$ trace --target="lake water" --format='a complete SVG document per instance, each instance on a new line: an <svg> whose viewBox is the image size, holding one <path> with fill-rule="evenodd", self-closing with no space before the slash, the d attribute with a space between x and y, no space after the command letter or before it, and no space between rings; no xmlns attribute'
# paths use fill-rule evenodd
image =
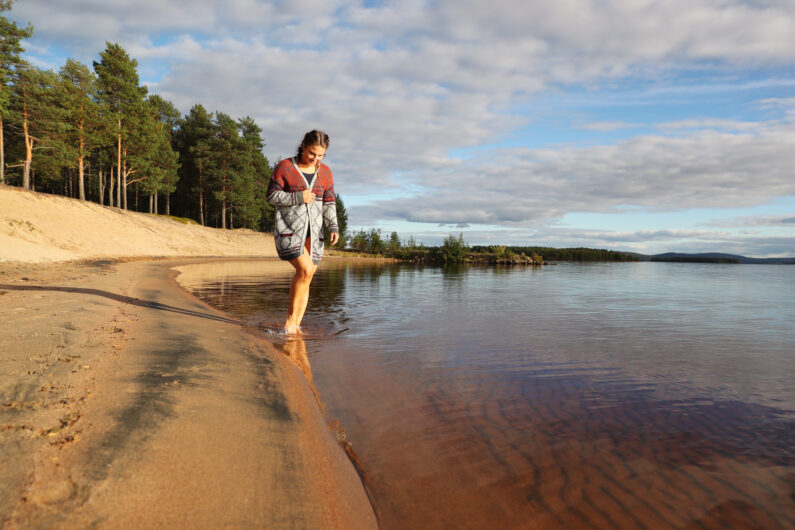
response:
<svg viewBox="0 0 795 530"><path fill-rule="evenodd" d="M447 268L326 259L314 279L302 340L269 335L269 339L303 368L315 386L329 423L343 431L358 459L382 528L795 528L795 266L639 263L559 264L541 268L460 266ZM286 306L291 267L278 261L250 261L186 267L183 279L194 295L262 330L280 326Z"/></svg>

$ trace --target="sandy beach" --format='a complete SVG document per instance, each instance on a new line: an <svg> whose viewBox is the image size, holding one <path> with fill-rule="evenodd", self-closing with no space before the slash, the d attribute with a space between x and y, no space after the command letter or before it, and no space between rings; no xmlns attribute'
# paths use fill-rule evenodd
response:
<svg viewBox="0 0 795 530"><path fill-rule="evenodd" d="M376 519L358 475L326 423L304 375L296 365L261 338L245 333L238 322L192 298L176 284L174 266L202 261L202 256L274 256L271 236L244 230L218 230L0 186L0 485L0 526L7 528L201 528L376 528Z"/></svg>

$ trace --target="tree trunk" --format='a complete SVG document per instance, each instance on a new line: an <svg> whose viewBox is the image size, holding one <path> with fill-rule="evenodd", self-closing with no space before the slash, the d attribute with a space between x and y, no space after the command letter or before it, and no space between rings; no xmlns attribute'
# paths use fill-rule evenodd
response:
<svg viewBox="0 0 795 530"><path fill-rule="evenodd" d="M165 214L168 216L170 216L170 194L169 194L167 195L166 196L166 210Z"/></svg>
<svg viewBox="0 0 795 530"><path fill-rule="evenodd" d="M154 198L152 194L150 194L149 197L149 214L152 214L153 212Z"/></svg>
<svg viewBox="0 0 795 530"><path fill-rule="evenodd" d="M32 162L33 139L29 132L29 127L27 113L27 108L23 106L23 126L24 140L26 151L26 157L23 166L23 189L30 190L31 188L31 176L30 174Z"/></svg>
<svg viewBox="0 0 795 530"><path fill-rule="evenodd" d="M227 208L226 201L225 198L222 202L222 206L221 217L222 228L225 229L227 228L226 221L226 216Z"/></svg>
<svg viewBox="0 0 795 530"><path fill-rule="evenodd" d="M84 139L81 137L79 146L80 152L78 159L78 165L79 199L81 200L85 200L84 168Z"/></svg>
<svg viewBox="0 0 795 530"><path fill-rule="evenodd" d="M123 209L126 210L128 209L127 178L128 177L127 173L126 162L123 166L123 170L122 174L123 180L121 184L123 185L122 195L123 199Z"/></svg>
<svg viewBox="0 0 795 530"><path fill-rule="evenodd" d="M31 162L30 160L26 159L23 165L23 189L29 190L32 189L30 174Z"/></svg>
<svg viewBox="0 0 795 530"><path fill-rule="evenodd" d="M5 175L4 148L3 120L0 115L0 184L4 183Z"/></svg>
<svg viewBox="0 0 795 530"><path fill-rule="evenodd" d="M115 179L114 170L113 166L110 167L109 188L109 200L108 205L112 208L114 205L114 192L116 180Z"/></svg>
<svg viewBox="0 0 795 530"><path fill-rule="evenodd" d="M102 169L98 169L98 177L99 199L99 204L104 206L104 194L105 190L104 173Z"/></svg>
<svg viewBox="0 0 795 530"><path fill-rule="evenodd" d="M200 191L199 194L200 217L200 224L205 227L204 216L204 204L203 191Z"/></svg>
<svg viewBox="0 0 795 530"><path fill-rule="evenodd" d="M158 195L156 192L154 195L154 214L157 215L159 214L158 199Z"/></svg>
<svg viewBox="0 0 795 530"><path fill-rule="evenodd" d="M121 119L119 119L119 132L117 138L117 166L116 170L117 182L117 189L116 206L120 208L122 203L121 201L122 181L122 173L121 150Z"/></svg>

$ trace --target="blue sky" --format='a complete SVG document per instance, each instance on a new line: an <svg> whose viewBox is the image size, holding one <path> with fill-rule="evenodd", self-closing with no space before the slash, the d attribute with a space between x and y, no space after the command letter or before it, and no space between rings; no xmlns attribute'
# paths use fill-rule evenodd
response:
<svg viewBox="0 0 795 530"><path fill-rule="evenodd" d="M409 0L388 2L330 0L183 2L95 0L18 0L9 16L34 26L34 37L27 42L26 58L39 66L58 69L69 56L90 65L108 41L120 43L138 62L142 82L186 112L194 103L238 117L251 115L263 129L269 159L290 156L305 130L321 127L332 136L327 161L334 172L337 189L345 201L353 229L375 227L433 245L460 231L468 243L598 247L647 253L721 251L760 256L795 256L795 2L788 0L600 0L540 1Z"/></svg>

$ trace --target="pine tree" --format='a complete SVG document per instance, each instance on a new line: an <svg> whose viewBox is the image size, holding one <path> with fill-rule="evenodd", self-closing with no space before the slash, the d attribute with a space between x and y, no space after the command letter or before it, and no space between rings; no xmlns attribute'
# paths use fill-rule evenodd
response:
<svg viewBox="0 0 795 530"><path fill-rule="evenodd" d="M236 122L224 113L216 113L214 121L215 133L211 142L209 167L207 173L211 180L214 198L219 202L221 207L219 214L222 228L227 229L227 219L233 211L232 206L241 199L241 194L245 193L243 189L245 185L245 172L248 160L248 153L245 145L239 135Z"/></svg>
<svg viewBox="0 0 795 530"><path fill-rule="evenodd" d="M151 121L151 126L148 130L150 134L147 138L149 144L145 150L146 159L144 165L146 173L142 181L144 190L149 196L150 200L149 213L158 213L158 197L162 194L167 197L166 213L170 215L170 203L167 198L175 191L178 177L179 155L174 149L175 134L179 118L179 113L172 103L155 94L148 99L149 112L145 118Z"/></svg>
<svg viewBox="0 0 795 530"><path fill-rule="evenodd" d="M137 121L145 114L144 98L147 92L146 87L140 87L137 71L137 61L131 58L119 44L107 42L106 50L100 53L101 60L93 63L98 79L99 94L107 107L112 110L115 118L116 152L117 206L127 209L127 179L135 170L135 163L141 161L132 159L139 154L130 148L142 147L141 136L146 132ZM137 135L137 145L131 146L133 137Z"/></svg>
<svg viewBox="0 0 795 530"><path fill-rule="evenodd" d="M19 28L15 22L11 22L5 16L0 16L0 184L5 182L5 151L4 124L10 110L10 97L11 89L10 85L15 71L22 63L21 54L24 50L21 44L21 40L32 37L33 29L29 24L26 28ZM0 12L10 10L12 2L9 0L0 2Z"/></svg>
<svg viewBox="0 0 795 530"><path fill-rule="evenodd" d="M381 230L373 228L367 234L367 249L376 253L382 253L386 248L386 243L381 237Z"/></svg>
<svg viewBox="0 0 795 530"><path fill-rule="evenodd" d="M63 115L67 128L67 156L76 162L78 173L79 198L85 201L85 169L86 159L94 147L101 143L103 129L97 101L96 76L88 67L70 58L66 62L60 71L60 84L59 99L64 111Z"/></svg>
<svg viewBox="0 0 795 530"><path fill-rule="evenodd" d="M176 193L178 206L183 216L196 218L202 225L206 225L207 213L207 199L209 191L207 171L209 167L211 143L214 134L213 117L202 105L194 105L186 116L180 120L178 129L176 133L176 145L179 156L180 167Z"/></svg>
<svg viewBox="0 0 795 530"><path fill-rule="evenodd" d="M348 215L343 202L339 194L335 194L335 204L337 217L337 221L339 233L338 247L343 249L347 245L349 240L348 227ZM327 242L330 241L329 232L325 224L323 229L324 233L324 237Z"/></svg>
<svg viewBox="0 0 795 530"><path fill-rule="evenodd" d="M361 229L353 235L351 242L351 248L358 250L368 250L368 236L366 232L362 229Z"/></svg>
<svg viewBox="0 0 795 530"><path fill-rule="evenodd" d="M465 254L469 249L463 238L463 233L460 233L458 239L451 235L449 235L445 238L442 246L440 249L441 256L444 262L449 263L454 263L463 261Z"/></svg>
<svg viewBox="0 0 795 530"><path fill-rule="evenodd" d="M12 167L22 166L22 188L32 190L31 172L33 161L34 149L47 147L51 150L55 148L53 141L58 135L61 122L56 97L57 75L53 72L38 69L23 61L17 67L14 73L14 91L11 99L10 118L16 125L24 143L24 157L21 163ZM44 173L49 179L61 165L55 163L56 155L62 150L51 151L50 158L45 165L50 171Z"/></svg>
<svg viewBox="0 0 795 530"><path fill-rule="evenodd" d="M391 251L396 251L401 249L401 243L397 232L393 231L390 236L388 246Z"/></svg>
<svg viewBox="0 0 795 530"><path fill-rule="evenodd" d="M268 160L263 154L264 142L261 135L262 129L254 122L253 118L248 116L238 120L238 126L242 140L246 147L247 153L247 167L242 176L241 189L248 190L239 196L242 201L239 206L245 226L251 228L261 227L263 218L270 220L273 216L273 206L267 202L266 197L271 169Z"/></svg>

